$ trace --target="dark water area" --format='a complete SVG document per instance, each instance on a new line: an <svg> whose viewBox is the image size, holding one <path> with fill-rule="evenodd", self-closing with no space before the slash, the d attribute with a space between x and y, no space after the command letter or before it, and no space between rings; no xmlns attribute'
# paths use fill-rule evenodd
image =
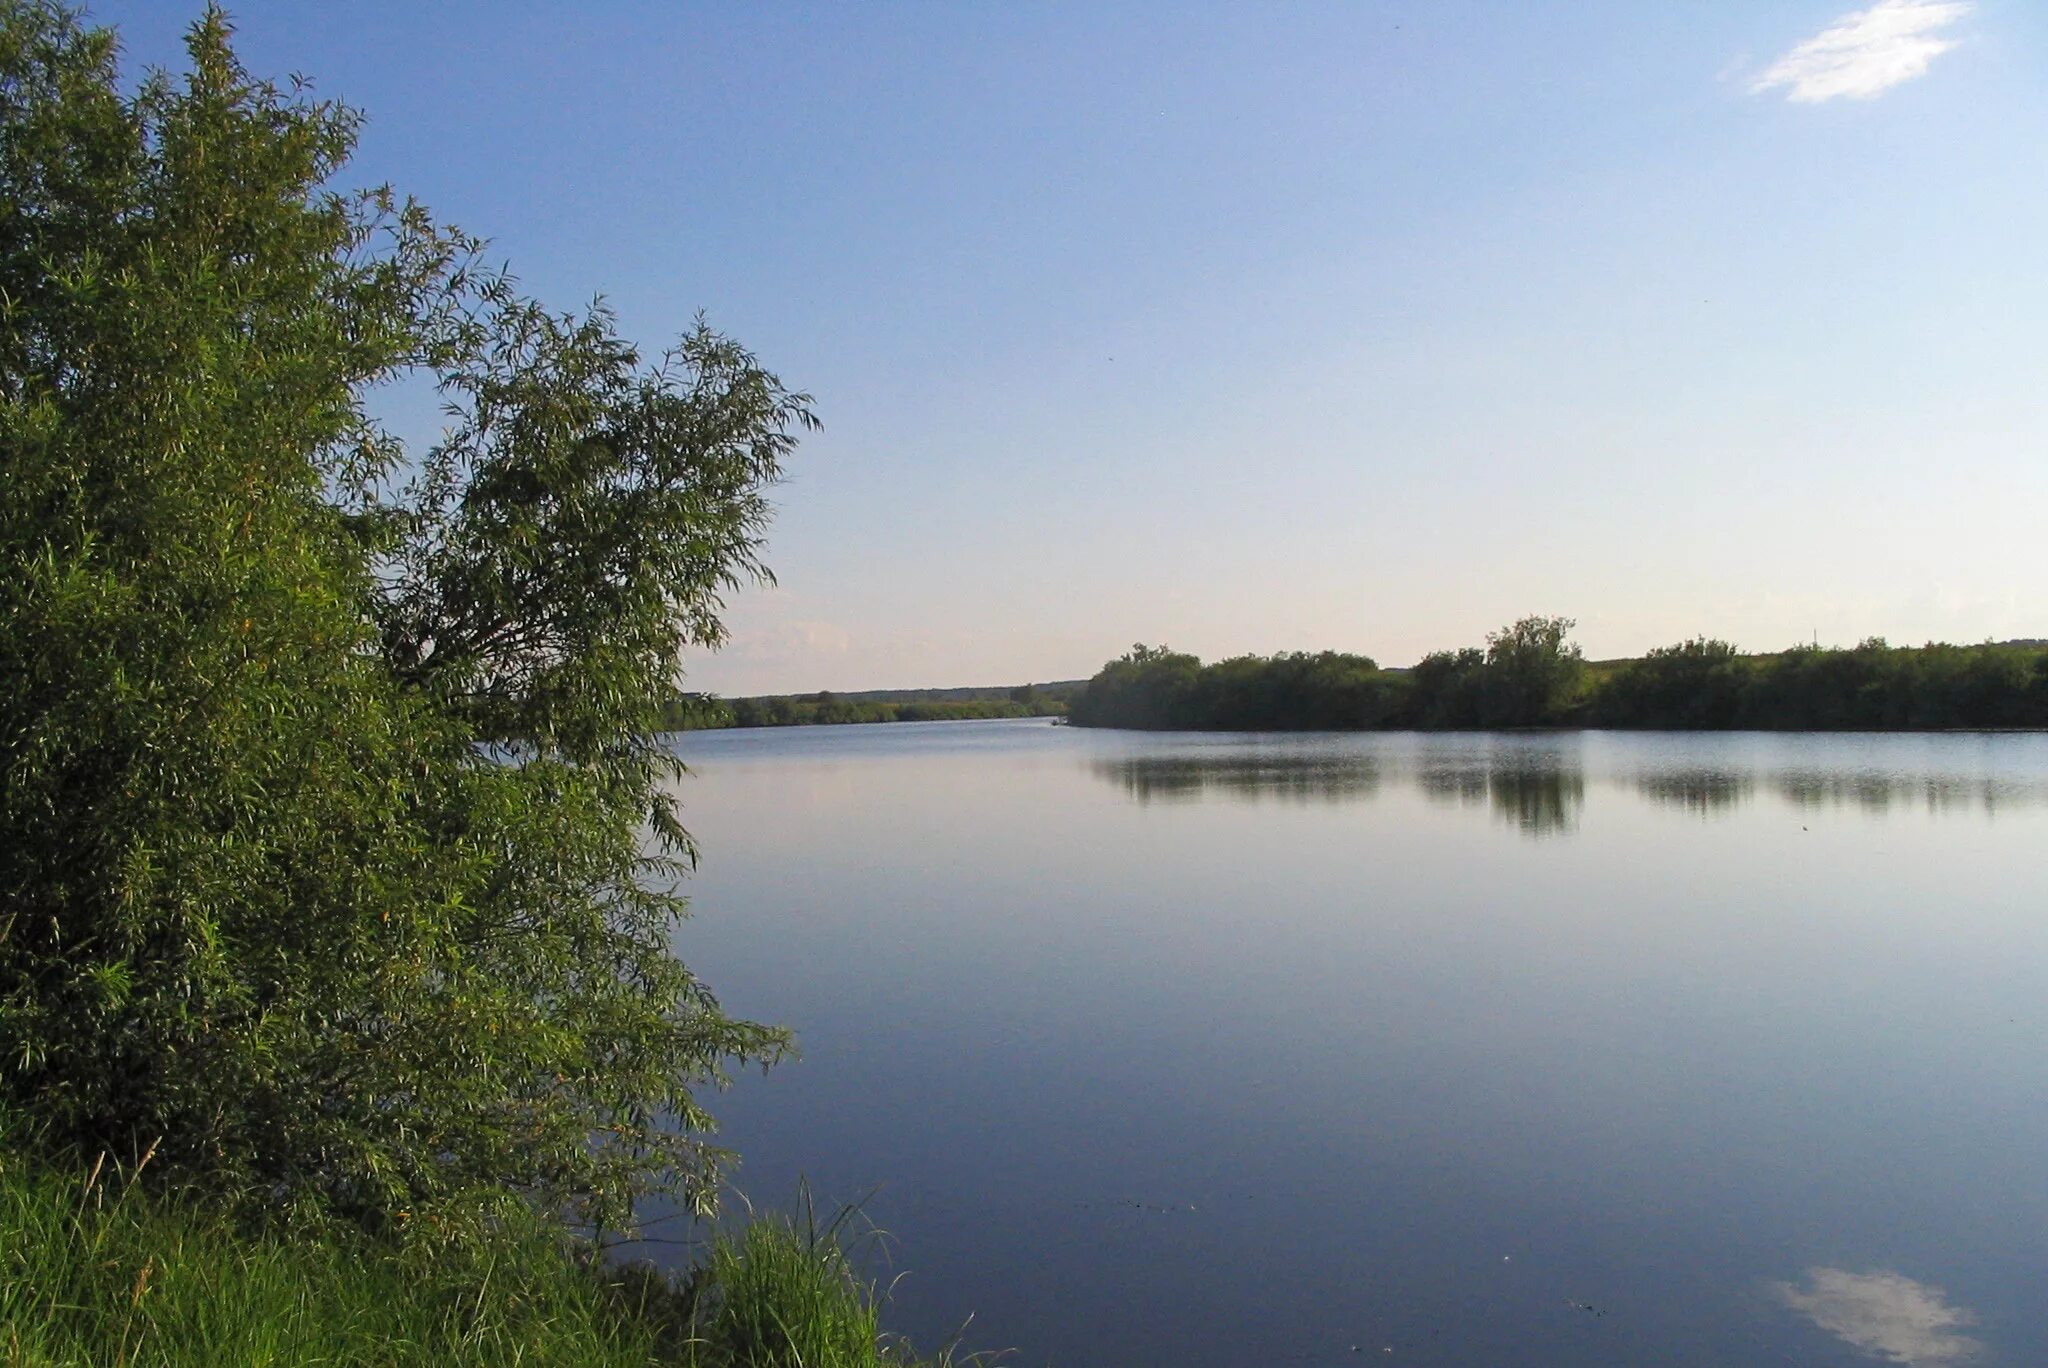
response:
<svg viewBox="0 0 2048 1368"><path fill-rule="evenodd" d="M1085 731L1026 720L687 734L687 819L707 851L680 951L738 1013L794 1026L804 1056L715 1100L752 1201L787 1206L803 1177L823 1200L859 1197L895 1241L895 1327L933 1343L973 1312L970 1344L1017 1349L1012 1364L1126 1368L1359 1363L1466 1365L2048 1365L2048 738L2040 735L1191 735Z"/></svg>

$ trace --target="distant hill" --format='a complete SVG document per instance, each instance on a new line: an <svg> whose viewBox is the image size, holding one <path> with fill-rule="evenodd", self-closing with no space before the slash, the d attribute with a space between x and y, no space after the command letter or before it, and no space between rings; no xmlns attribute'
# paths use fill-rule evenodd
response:
<svg viewBox="0 0 2048 1368"><path fill-rule="evenodd" d="M698 695L679 699L667 710L666 727L675 730L710 728L933 721L1063 716L1070 699L1084 688L1087 681L1073 680L1006 686L964 686L948 688L852 691L725 698Z"/></svg>
<svg viewBox="0 0 2048 1368"><path fill-rule="evenodd" d="M907 702L961 702L1008 699L1018 690L1032 688L1040 694L1055 698L1068 698L1087 684L1086 679L1042 683L994 686L966 686L946 688L869 690L848 692L832 691L832 696L845 701L902 703ZM786 695L791 698L817 698L817 693Z"/></svg>

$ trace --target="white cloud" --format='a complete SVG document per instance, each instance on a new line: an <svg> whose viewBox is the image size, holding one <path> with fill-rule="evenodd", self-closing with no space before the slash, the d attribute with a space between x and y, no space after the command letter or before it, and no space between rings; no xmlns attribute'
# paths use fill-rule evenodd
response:
<svg viewBox="0 0 2048 1368"><path fill-rule="evenodd" d="M1908 1368L1952 1368L1977 1356L1984 1346L1958 1329L1977 1323L1974 1312L1950 1304L1942 1290L1892 1272L1853 1273L1835 1268L1809 1268L1805 1287L1780 1282L1772 1288L1780 1301L1860 1351Z"/></svg>
<svg viewBox="0 0 2048 1368"><path fill-rule="evenodd" d="M1938 36L1940 31L1973 10L1971 0L1882 0L1870 8L1847 14L1816 35L1795 46L1749 85L1753 94L1784 88L1792 102L1812 103L1842 97L1866 100L1925 73L1933 59L1957 45L1952 39Z"/></svg>

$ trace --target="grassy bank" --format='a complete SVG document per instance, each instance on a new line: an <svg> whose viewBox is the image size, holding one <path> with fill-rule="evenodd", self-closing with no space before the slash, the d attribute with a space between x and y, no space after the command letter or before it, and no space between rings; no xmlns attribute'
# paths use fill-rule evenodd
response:
<svg viewBox="0 0 2048 1368"><path fill-rule="evenodd" d="M855 1269L845 1223L764 1217L715 1237L689 1276L677 1282L642 1270L608 1268L540 1219L486 1243L458 1248L378 1243L356 1235L290 1238L250 1233L196 1206L147 1192L116 1165L61 1167L0 1151L0 1364L212 1368L227 1365L423 1366L563 1365L567 1368L879 1368L938 1367L964 1359L919 1359L880 1330L880 1295Z"/></svg>

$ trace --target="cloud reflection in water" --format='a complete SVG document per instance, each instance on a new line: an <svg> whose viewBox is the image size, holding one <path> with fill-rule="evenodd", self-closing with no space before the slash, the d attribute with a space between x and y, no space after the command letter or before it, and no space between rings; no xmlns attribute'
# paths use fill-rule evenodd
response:
<svg viewBox="0 0 2048 1368"><path fill-rule="evenodd" d="M1983 1344L1960 1330L1977 1322L1975 1313L1950 1303L1942 1290L1890 1271L1855 1273L1836 1268L1809 1268L1804 1286L1777 1282L1772 1290L1782 1303L1853 1347L1875 1357L1911 1368L1945 1368L1971 1361L1983 1351Z"/></svg>

